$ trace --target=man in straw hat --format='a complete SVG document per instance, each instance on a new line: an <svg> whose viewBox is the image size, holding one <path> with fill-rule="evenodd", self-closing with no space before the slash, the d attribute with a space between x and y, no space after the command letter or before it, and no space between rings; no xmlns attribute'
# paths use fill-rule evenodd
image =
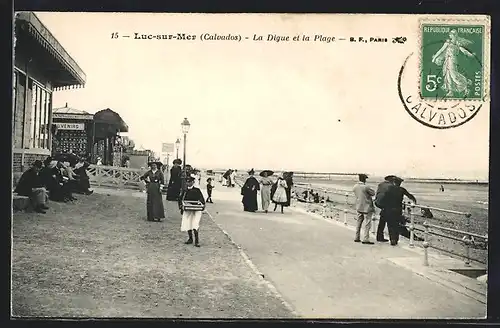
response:
<svg viewBox="0 0 500 328"><path fill-rule="evenodd" d="M353 190L355 194L356 200L357 222L355 237L355 242L360 242L360 236L361 228L364 222L364 228L362 244L369 244L373 245L374 243L369 240L371 225L372 216L375 210L374 207L372 197L375 196L375 191L370 187L366 185L366 181L368 177L366 174L358 174L359 182L354 186Z"/></svg>

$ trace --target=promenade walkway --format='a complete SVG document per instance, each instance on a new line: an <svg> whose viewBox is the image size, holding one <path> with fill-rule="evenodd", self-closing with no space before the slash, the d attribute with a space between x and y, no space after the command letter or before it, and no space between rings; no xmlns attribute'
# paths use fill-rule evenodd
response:
<svg viewBox="0 0 500 328"><path fill-rule="evenodd" d="M463 262L435 254L430 258L431 266L427 268L422 265L423 257L419 249L409 249L403 240L397 248L381 242L370 246L354 242L354 227L347 227L332 220L323 219L295 208L287 208L284 213L243 213L239 188L228 188L217 185L213 198L215 203L207 209L215 221L241 248L253 264L254 268L268 280L301 317L330 318L482 318L486 315L485 286L475 280L447 270L462 266Z"/></svg>
<svg viewBox="0 0 500 328"><path fill-rule="evenodd" d="M145 222L145 194L138 191L96 188L93 195L81 197L73 204L50 203L51 208L46 215L31 213L14 213L13 221L12 312L17 316L110 317L236 318L483 318L486 312L484 296L486 285L447 270L463 263L435 255L430 260L432 267L422 267L422 254L403 245L392 247L386 244L366 245L354 243L352 228L305 213L298 208L288 208L285 213L243 213L239 188L227 188L217 185L213 197L215 204L207 204L207 213L203 217L200 233L202 248L183 244L185 233L179 232L180 216L175 202L165 202L167 218L163 223Z"/></svg>

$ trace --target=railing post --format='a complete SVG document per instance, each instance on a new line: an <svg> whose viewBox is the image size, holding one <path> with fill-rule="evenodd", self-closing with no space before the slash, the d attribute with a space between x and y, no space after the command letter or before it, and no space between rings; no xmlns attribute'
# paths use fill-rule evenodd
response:
<svg viewBox="0 0 500 328"><path fill-rule="evenodd" d="M414 215L412 210L414 207L414 205L410 205L409 201L408 203L407 209L408 215L408 216L410 219L410 225L409 229L410 233L410 238L409 245L410 247L414 247Z"/></svg>
<svg viewBox="0 0 500 328"><path fill-rule="evenodd" d="M102 175L101 168L100 166L96 166L96 173L98 180L98 186L100 187L102 183Z"/></svg>
<svg viewBox="0 0 500 328"><path fill-rule="evenodd" d="M463 237L463 238L465 249L465 266L469 267L471 266L470 259L470 247L472 240L471 235L467 235ZM465 217L466 217L466 221L467 233L470 233L471 222L471 214L466 212Z"/></svg>
<svg viewBox="0 0 500 328"><path fill-rule="evenodd" d="M346 209L344 209L344 225L347 225L347 220L348 210ZM349 195L346 191L345 196L345 201L346 207L349 205L348 200Z"/></svg>
<svg viewBox="0 0 500 328"><path fill-rule="evenodd" d="M426 220L423 224L423 225L425 229L423 246L424 250L424 261L423 265L425 266L429 266L428 257L428 249L430 245L429 242L429 226Z"/></svg>

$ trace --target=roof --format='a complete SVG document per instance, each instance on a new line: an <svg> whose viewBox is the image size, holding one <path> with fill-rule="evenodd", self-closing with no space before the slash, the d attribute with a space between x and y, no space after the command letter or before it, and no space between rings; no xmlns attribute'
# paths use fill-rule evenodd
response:
<svg viewBox="0 0 500 328"><path fill-rule="evenodd" d="M21 23L20 27L26 30L65 68L70 74L72 78L66 81L54 81L54 89L56 90L67 87L74 86L81 86L85 85L86 79L86 75L84 72L76 62L62 46L47 28L33 12L18 12L15 17L16 23Z"/></svg>
<svg viewBox="0 0 500 328"><path fill-rule="evenodd" d="M93 120L94 116L94 115L82 110L77 109L69 107L68 108L68 106L67 102L65 107L62 107L53 109L53 117L56 118L63 118L80 119Z"/></svg>
<svg viewBox="0 0 500 328"><path fill-rule="evenodd" d="M124 121L119 114L108 108L100 111L94 114L94 119L95 123L99 123L108 125L112 125L116 127L119 132L128 132L128 126Z"/></svg>

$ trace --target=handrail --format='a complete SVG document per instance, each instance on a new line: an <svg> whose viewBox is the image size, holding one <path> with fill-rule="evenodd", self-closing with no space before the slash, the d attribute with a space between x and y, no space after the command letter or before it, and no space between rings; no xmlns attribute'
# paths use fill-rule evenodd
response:
<svg viewBox="0 0 500 328"><path fill-rule="evenodd" d="M413 210L414 208L425 209L429 209L444 213L460 215L465 217L467 226L470 227L471 215L470 213L445 209L431 206L403 202L403 216L410 218L410 224L405 226L410 230L410 247L414 247L414 231L423 231L425 236L422 246L424 247L424 265L428 265L428 248L430 247L443 250L441 248L432 246L429 240L429 235L434 235L460 242L464 244L466 254L464 259L466 266L470 266L470 249L474 242L474 238L478 238L483 240L488 241L488 236L457 229L450 228L426 222L418 223L425 228L420 230L416 225L415 217L427 218ZM349 203L349 196L354 194L352 191L321 187L311 183L298 182L294 184L294 188L299 189L313 189L319 192L329 194L333 194L345 196L345 202L341 202L348 208L339 208L328 206L328 202L311 203L318 206L318 210L322 210L322 217L331 218L332 216L327 214L329 209L343 212L343 223L347 225L348 212L355 215L356 211L351 210L352 204ZM431 231L430 228L437 229L447 232L462 234L464 238L460 238L450 235ZM377 219L377 215L372 216L373 224ZM236 182L243 177L238 175ZM374 228L371 233L376 233ZM457 254L450 251L451 254ZM337 221L340 218L336 217Z"/></svg>

